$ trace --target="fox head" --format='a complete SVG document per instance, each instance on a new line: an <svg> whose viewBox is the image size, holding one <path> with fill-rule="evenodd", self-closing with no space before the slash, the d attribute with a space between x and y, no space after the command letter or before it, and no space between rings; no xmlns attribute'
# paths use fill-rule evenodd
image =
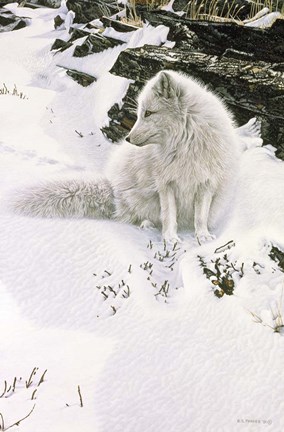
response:
<svg viewBox="0 0 284 432"><path fill-rule="evenodd" d="M186 118L186 107L184 101L184 93L182 85L177 78L178 74L170 71L161 71L146 84L138 99L138 103L137 120L132 129L125 139L132 144L139 146L144 146L150 144L158 144L162 145L167 144L170 140L176 136L177 131L181 130L181 122L183 126Z"/></svg>

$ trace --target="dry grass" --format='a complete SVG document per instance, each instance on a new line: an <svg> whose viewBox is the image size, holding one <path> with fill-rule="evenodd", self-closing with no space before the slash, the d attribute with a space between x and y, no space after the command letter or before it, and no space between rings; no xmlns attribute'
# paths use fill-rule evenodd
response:
<svg viewBox="0 0 284 432"><path fill-rule="evenodd" d="M186 17L192 20L198 20L218 22L235 22L242 24L241 20L238 17L244 6L239 5L235 0L225 0L222 7L218 4L220 0L205 0L201 1L195 0L190 0L187 5L185 12L186 12ZM122 20L131 25L142 27L143 23L136 11L136 5L145 5L150 9L159 8L169 3L170 0L129 0L130 12L130 16ZM276 5L274 0L252 0L250 13L247 19L251 19L264 8L267 8L271 11L280 11L284 16L284 4L280 9L279 0L277 0Z"/></svg>
<svg viewBox="0 0 284 432"><path fill-rule="evenodd" d="M122 21L130 25L133 25L137 27L142 27L143 23L141 19L138 15L136 11L136 6L139 5L146 6L149 8L147 9L159 8L169 3L170 0L129 0L130 14L130 16L126 18L122 19Z"/></svg>
<svg viewBox="0 0 284 432"><path fill-rule="evenodd" d="M234 20L234 21L238 20L238 13L242 10L244 6L241 6L234 1L226 0L221 8L218 4L218 0L206 0L199 2L196 0L189 0L186 13L188 18L194 20L219 21L225 21Z"/></svg>
<svg viewBox="0 0 284 432"><path fill-rule="evenodd" d="M284 5L280 8L278 0L276 1L276 5L274 7L275 1L271 0L253 0L249 18L252 18L265 7L269 9L271 13L273 11L278 11L284 14Z"/></svg>
<svg viewBox="0 0 284 432"><path fill-rule="evenodd" d="M194 20L219 21L234 21L240 23L239 14L245 6L241 6L234 1L226 0L221 8L218 4L218 0L204 0L201 2L197 0L190 0L188 3L186 13L187 18ZM279 6L279 0L277 0L275 7L273 0L252 0L250 13L248 18L251 19L259 12L264 8L268 8L271 12L274 11L278 11L284 14L284 5L281 9Z"/></svg>

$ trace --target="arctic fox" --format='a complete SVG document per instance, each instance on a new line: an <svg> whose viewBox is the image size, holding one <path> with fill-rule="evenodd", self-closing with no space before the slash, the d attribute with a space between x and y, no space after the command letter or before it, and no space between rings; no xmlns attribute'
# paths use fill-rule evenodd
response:
<svg viewBox="0 0 284 432"><path fill-rule="evenodd" d="M179 241L177 227L186 229L193 228L199 243L215 238L209 231L220 214L220 207L228 193L232 193L231 187L237 178L239 157L241 152L241 143L245 144L245 135L258 135L258 124L253 120L239 130L235 127L232 116L220 99L197 81L183 74L172 71L162 71L148 82L138 98L138 107L137 120L125 141L113 152L108 165L105 178L94 182L67 181L60 183L52 183L26 191L16 202L16 209L23 214L50 217L56 216L95 217L111 217L124 222L138 224L144 227L154 226L161 227L164 239L168 241Z"/></svg>

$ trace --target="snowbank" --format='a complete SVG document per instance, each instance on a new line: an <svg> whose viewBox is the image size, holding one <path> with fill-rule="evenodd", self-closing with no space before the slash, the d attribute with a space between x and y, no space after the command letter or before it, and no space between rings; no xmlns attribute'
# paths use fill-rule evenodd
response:
<svg viewBox="0 0 284 432"><path fill-rule="evenodd" d="M1 323L0 387L5 389L5 379L12 389L5 391L0 401L0 411L7 427L23 418L35 407L29 417L20 423L20 431L43 431L184 432L253 431L256 427L277 432L283 431L283 335L274 331L278 315L283 312L283 274L268 256L271 239L283 247L283 163L275 158L270 148L253 148L244 154L238 192L230 221L226 228L219 227L219 237L215 242L199 247L191 233L180 233L185 242L178 246L164 245L158 232L142 232L138 228L109 221L31 219L13 215L2 205L0 244L1 283L0 287ZM64 36L65 30L53 30L53 18L58 11L25 9L10 5L14 12L32 17L32 25L22 30L1 35L0 42L1 61L0 72L2 82L13 92L14 84L25 96L0 94L1 164L1 195L17 186L50 178L83 176L89 178L102 172L112 147L104 138L99 128L107 122L107 111L115 101L121 102L129 81L111 76L108 72L120 50L128 46L166 42L167 28L144 27L126 40L127 45L81 59L72 58L69 51L54 55L49 52L55 38ZM233 274L236 295L218 298L214 295L212 283L203 273L198 254L212 270L219 257L222 270L227 265L223 254L239 270ZM79 62L86 72L93 72L99 80L85 89L72 81L56 64L74 66ZM233 239L237 245L219 254L214 250Z"/></svg>

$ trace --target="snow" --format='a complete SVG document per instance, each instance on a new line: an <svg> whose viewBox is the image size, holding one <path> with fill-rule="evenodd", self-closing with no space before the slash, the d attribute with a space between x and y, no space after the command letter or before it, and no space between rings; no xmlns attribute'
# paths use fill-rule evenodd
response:
<svg viewBox="0 0 284 432"><path fill-rule="evenodd" d="M105 164L113 147L102 135L100 128L108 122L107 110L116 102L120 103L128 88L129 80L113 76L109 72L121 50L130 47L166 43L168 29L147 26L125 36L125 45L80 59L71 58L72 49L56 54L49 52L55 38L67 38L67 30L53 30L53 19L57 10L20 8L11 3L8 8L19 15L31 17L31 24L23 30L0 34L0 75L11 94L0 94L0 164L1 168L0 259L1 276L0 287L0 394L6 380L9 386L17 376L16 389L0 399L0 411L7 427L26 416L35 405L34 412L18 426L20 431L85 432L158 432L229 432L264 430L282 432L284 428L283 408L283 335L273 331L279 310L283 314L283 274L268 256L272 241L281 248L284 244L283 215L284 202L282 190L284 175L283 162L275 158L272 145L262 148L249 145L243 156L238 189L228 225L218 227L218 238L213 242L198 247L192 233L180 233L185 242L178 246L164 245L158 231L142 231L135 227L109 221L57 219L50 220L22 217L12 214L8 204L15 188L56 178L92 178L103 173ZM225 265L224 253L237 270L243 265L244 277L236 270L232 275L236 285L234 296L214 297L211 283L203 274L197 255L201 256L209 268L219 256L223 270ZM99 79L87 88L81 88L57 64L84 70ZM222 253L214 250L234 239L235 246ZM38 367L31 386L25 385L34 367ZM26 98L12 95L14 85ZM46 369L44 382L37 384ZM81 391L83 403L81 408L78 387Z"/></svg>
<svg viewBox="0 0 284 432"><path fill-rule="evenodd" d="M272 12L270 12L270 8L266 7L262 9L252 18L244 21L244 25L247 27L267 28L271 27L274 22L278 19L282 19L284 18L282 13L278 11Z"/></svg>

